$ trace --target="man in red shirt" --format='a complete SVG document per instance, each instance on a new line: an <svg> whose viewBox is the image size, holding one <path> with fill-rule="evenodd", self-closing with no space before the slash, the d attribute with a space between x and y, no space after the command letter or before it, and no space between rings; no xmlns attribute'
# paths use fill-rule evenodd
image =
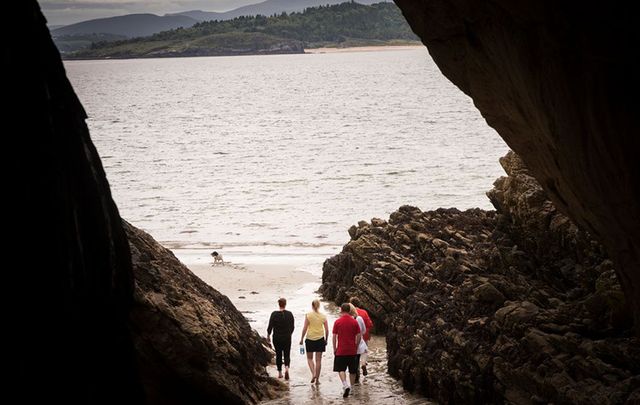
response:
<svg viewBox="0 0 640 405"><path fill-rule="evenodd" d="M373 323L367 311L361 308L360 307L360 301L355 297L351 297L350 301L356 308L358 315L362 317L364 321L366 329L363 338L368 347L370 337L370 331L373 327ZM367 357L368 353L364 352L361 356L360 360L362 364L362 375L365 376L368 374L366 366L367 366ZM355 380L359 380L359 369Z"/></svg>
<svg viewBox="0 0 640 405"><path fill-rule="evenodd" d="M349 314L350 310L349 302L341 305L341 317L334 322L333 329L334 368L334 372L338 372L343 385L343 397L348 397L351 389L351 385L355 380L355 376L358 368L356 355L357 353L357 348L360 343L361 337L360 328L357 321ZM346 373L347 367L349 370L350 378L346 379Z"/></svg>

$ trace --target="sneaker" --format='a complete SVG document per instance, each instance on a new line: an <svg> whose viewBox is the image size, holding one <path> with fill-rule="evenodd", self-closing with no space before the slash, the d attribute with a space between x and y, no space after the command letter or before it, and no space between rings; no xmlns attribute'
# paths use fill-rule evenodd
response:
<svg viewBox="0 0 640 405"><path fill-rule="evenodd" d="M284 376L285 380L289 380L289 374L288 369L286 372L285 370Z"/></svg>
<svg viewBox="0 0 640 405"><path fill-rule="evenodd" d="M365 365L364 365L360 368L362 368L362 374L363 376L367 376L368 372L367 373L367 369Z"/></svg>
<svg viewBox="0 0 640 405"><path fill-rule="evenodd" d="M346 387L345 389L344 387L343 398L347 398L349 395L351 387L350 389L350 387Z"/></svg>

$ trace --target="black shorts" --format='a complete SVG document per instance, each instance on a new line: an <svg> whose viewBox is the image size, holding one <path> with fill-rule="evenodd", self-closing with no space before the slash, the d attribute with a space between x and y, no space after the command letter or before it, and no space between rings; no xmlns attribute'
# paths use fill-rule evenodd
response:
<svg viewBox="0 0 640 405"><path fill-rule="evenodd" d="M326 344L326 342L324 338L320 338L322 339L314 340L305 339L305 344L306 352L308 353L321 352L325 352Z"/></svg>
<svg viewBox="0 0 640 405"><path fill-rule="evenodd" d="M356 374L358 368L357 359L356 355L349 356L334 356L334 364L333 371L336 372L346 371L348 367L350 374Z"/></svg>

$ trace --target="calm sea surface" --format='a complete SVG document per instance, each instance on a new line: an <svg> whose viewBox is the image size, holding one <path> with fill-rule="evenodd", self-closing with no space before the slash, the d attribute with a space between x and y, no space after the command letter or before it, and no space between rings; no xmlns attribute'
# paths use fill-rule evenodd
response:
<svg viewBox="0 0 640 405"><path fill-rule="evenodd" d="M65 63L70 78L89 116L88 123L122 216L170 247L204 247L276 250L318 247L331 252L348 241L347 228L361 219L384 218L405 203L428 210L440 207L491 208L485 193L502 173L498 160L508 149L495 132L489 128L470 100L441 74L425 49L375 52L292 55L98 61L74 61Z"/></svg>

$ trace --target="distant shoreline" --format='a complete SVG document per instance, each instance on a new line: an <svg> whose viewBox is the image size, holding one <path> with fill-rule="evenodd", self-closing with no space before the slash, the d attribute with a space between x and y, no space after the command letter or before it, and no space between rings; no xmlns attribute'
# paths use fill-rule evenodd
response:
<svg viewBox="0 0 640 405"><path fill-rule="evenodd" d="M415 45L382 45L362 46L346 47L342 48L334 47L306 48L304 53L307 54L338 53L361 52L383 51L406 50L410 50L424 48L426 47L420 43Z"/></svg>
<svg viewBox="0 0 640 405"><path fill-rule="evenodd" d="M342 47L331 47L305 48L303 52L288 52L258 53L237 53L206 55L162 55L128 56L89 57L71 57L63 54L62 59L66 61L108 60L150 59L188 58L197 57L218 57L241 56L283 55L308 54L342 53L363 52L375 52L388 51L411 50L425 48L423 44L413 45L404 45L376 45L364 46Z"/></svg>

